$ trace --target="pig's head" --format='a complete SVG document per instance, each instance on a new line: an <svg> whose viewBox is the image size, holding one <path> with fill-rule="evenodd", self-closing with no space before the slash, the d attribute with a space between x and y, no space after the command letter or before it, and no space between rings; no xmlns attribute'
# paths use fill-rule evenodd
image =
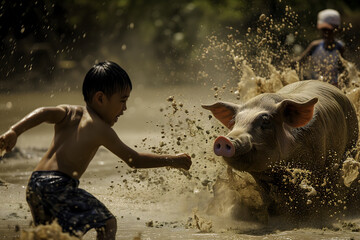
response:
<svg viewBox="0 0 360 240"><path fill-rule="evenodd" d="M220 102L210 105L202 105L203 108L210 110L217 119L231 131L225 136L220 136L215 140L214 147L215 154L223 157L226 162L232 167L238 170L252 172L261 172L269 168L270 164L276 162L283 160L290 154L294 141L293 130L307 125L313 117L314 107L318 100L317 98L304 101L296 101L288 99L279 99L278 95L274 94L264 94L256 97L243 105L237 105L232 103Z"/></svg>

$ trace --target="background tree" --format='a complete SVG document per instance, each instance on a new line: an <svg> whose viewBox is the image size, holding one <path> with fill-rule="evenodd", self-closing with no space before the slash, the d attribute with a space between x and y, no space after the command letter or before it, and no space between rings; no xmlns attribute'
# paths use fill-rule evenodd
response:
<svg viewBox="0 0 360 240"><path fill-rule="evenodd" d="M132 76L143 80L145 84L179 83L192 81L193 76L199 69L199 56L203 47L209 43L208 39L213 35L225 40L231 34L229 29L236 29L238 33L232 36L240 40L252 34L260 34L253 30L260 27L258 18L263 14L272 19L271 25L285 25L272 33L287 51L283 56L273 58L274 63L286 57L297 54L296 49L303 47L319 36L316 27L317 12L326 8L336 8L341 14L343 23L340 37L347 45L346 58L359 66L360 61L358 33L360 29L360 2L347 0L333 0L318 2L307 0L255 0L251 1L239 0L187 0L170 2L165 0L110 0L106 1L84 0L73 0L51 1L43 0L29 1L21 0L17 1L3 0L0 4L0 56L2 64L0 66L0 90L17 89L21 86L47 86L43 83L55 82L65 84L82 81L82 77L88 68L96 62L106 59L115 60L128 69ZM249 55L257 56L259 50L255 47L247 51ZM269 43L268 47L277 50L279 45ZM294 14L286 16L288 10Z"/></svg>

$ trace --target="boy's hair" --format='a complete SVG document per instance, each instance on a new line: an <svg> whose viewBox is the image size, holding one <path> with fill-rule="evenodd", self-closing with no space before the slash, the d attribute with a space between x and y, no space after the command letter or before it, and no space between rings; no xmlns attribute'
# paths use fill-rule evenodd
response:
<svg viewBox="0 0 360 240"><path fill-rule="evenodd" d="M130 79L127 73L117 64L113 62L109 61L105 61L94 65L87 73L84 79L82 89L83 94L85 102L90 103L93 97L96 92L101 91L109 98L115 93L124 90L128 88L132 89L132 84Z"/></svg>

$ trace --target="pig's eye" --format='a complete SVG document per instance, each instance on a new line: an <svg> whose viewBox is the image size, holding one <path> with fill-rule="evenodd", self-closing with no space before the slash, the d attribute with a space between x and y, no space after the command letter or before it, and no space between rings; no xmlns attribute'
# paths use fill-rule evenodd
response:
<svg viewBox="0 0 360 240"><path fill-rule="evenodd" d="M267 114L262 114L261 117L261 128L263 129L267 129L271 127L271 123L270 116Z"/></svg>

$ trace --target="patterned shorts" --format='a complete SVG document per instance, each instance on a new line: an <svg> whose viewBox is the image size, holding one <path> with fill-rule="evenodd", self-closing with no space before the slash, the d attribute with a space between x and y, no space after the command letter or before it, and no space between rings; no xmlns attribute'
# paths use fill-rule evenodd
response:
<svg viewBox="0 0 360 240"><path fill-rule="evenodd" d="M29 181L26 193L26 198L32 213L35 225L44 224L49 224L56 219L65 232L69 232L70 234L77 235L78 232L85 233L90 229L104 227L106 220L114 217L108 209L97 199L85 190L78 188L79 180L72 178L64 173L57 171L34 171Z"/></svg>

